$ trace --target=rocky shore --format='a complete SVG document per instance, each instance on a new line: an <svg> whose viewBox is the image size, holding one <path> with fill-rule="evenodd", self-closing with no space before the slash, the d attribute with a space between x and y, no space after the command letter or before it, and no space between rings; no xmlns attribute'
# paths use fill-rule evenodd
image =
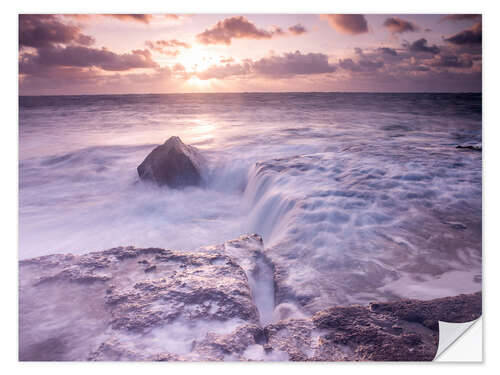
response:
<svg viewBox="0 0 500 375"><path fill-rule="evenodd" d="M114 361L118 360L215 361L279 360L306 361L431 361L436 354L439 336L438 320L449 322L468 322L481 316L481 292L426 301L400 300L389 302L375 302L364 305L334 306L310 314L303 311L300 303L283 303L275 308L275 292L279 287L274 266L265 254L261 237L257 235L246 235L223 244L188 252L151 248L122 247L81 255L51 255L20 261L19 274L19 358L23 361Z"/></svg>

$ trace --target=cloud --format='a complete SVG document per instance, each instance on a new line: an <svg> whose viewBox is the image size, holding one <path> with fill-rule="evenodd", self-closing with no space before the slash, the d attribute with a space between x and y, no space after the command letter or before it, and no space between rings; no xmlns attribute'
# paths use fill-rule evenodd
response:
<svg viewBox="0 0 500 375"><path fill-rule="evenodd" d="M53 47L39 48L37 54L25 53L20 56L20 73L37 74L38 71L48 67L56 66L69 67L91 67L98 68L109 71L124 71L137 68L157 68L158 64L152 60L151 53L147 50L133 50L131 53L117 54L104 48L100 49L84 47L85 46L70 46L62 47L57 46Z"/></svg>
<svg viewBox="0 0 500 375"><path fill-rule="evenodd" d="M341 68L355 72L362 72L373 71L378 69L384 66L384 61L373 61L366 59L362 59L355 63L350 57L346 59L339 59L339 65Z"/></svg>
<svg viewBox="0 0 500 375"><path fill-rule="evenodd" d="M387 28L390 32L394 34L408 32L414 32L420 30L419 26L411 22L402 19L397 17L392 17L388 18L384 21L383 26Z"/></svg>
<svg viewBox="0 0 500 375"><path fill-rule="evenodd" d="M457 45L478 45L482 44L482 22L479 22L470 28L462 31L448 38L443 39L447 42Z"/></svg>
<svg viewBox="0 0 500 375"><path fill-rule="evenodd" d="M276 55L265 57L255 61L247 60L240 64L214 65L201 72L196 72L197 77L201 79L220 78L218 79L239 75L253 75L277 78L289 77L297 75L311 75L327 73L331 73L336 70L336 66L328 62L328 56L321 53L313 53L303 54L299 51L291 53L285 53L282 55Z"/></svg>
<svg viewBox="0 0 500 375"><path fill-rule="evenodd" d="M380 47L376 50L383 54L385 54L393 56L397 56L397 51L394 49L386 47Z"/></svg>
<svg viewBox="0 0 500 375"><path fill-rule="evenodd" d="M300 23L292 26L291 26L288 28L289 32L293 34L294 35L299 35L307 32L306 28L301 24Z"/></svg>
<svg viewBox="0 0 500 375"><path fill-rule="evenodd" d="M481 18L481 14L450 14L452 15L447 15L442 17L441 20L444 21L452 21L456 22L457 21L472 20L476 20Z"/></svg>
<svg viewBox="0 0 500 375"><path fill-rule="evenodd" d="M174 14L164 14L164 17L168 19L178 20L182 17L181 16Z"/></svg>
<svg viewBox="0 0 500 375"><path fill-rule="evenodd" d="M48 15L24 14L19 16L19 45L22 47L34 47L32 48L46 47L55 44L68 44L73 43L88 46L95 42L91 36L83 34L78 26L65 24L59 21L55 15Z"/></svg>
<svg viewBox="0 0 500 375"><path fill-rule="evenodd" d="M231 63L235 61L236 60L232 57L225 58L221 56L220 64L221 63Z"/></svg>
<svg viewBox="0 0 500 375"><path fill-rule="evenodd" d="M130 21L143 23L148 24L152 20L153 16L150 14L111 14L107 15L103 15L105 16L112 17L118 19L122 21Z"/></svg>
<svg viewBox="0 0 500 375"><path fill-rule="evenodd" d="M253 65L253 70L257 73L268 76L284 76L310 74L330 73L336 71L336 66L329 64L327 55L320 53L313 53L303 54L298 51L291 53L286 53L281 56L272 56L263 58L254 62Z"/></svg>
<svg viewBox="0 0 500 375"><path fill-rule="evenodd" d="M172 50L169 48L176 48L180 47L189 49L191 46L187 43L179 41L175 39L165 40L150 41L146 41L145 44L148 48L159 53L171 56L177 56L180 52L177 50Z"/></svg>
<svg viewBox="0 0 500 375"><path fill-rule="evenodd" d="M440 48L435 45L430 46L427 44L427 40L424 38L420 38L422 39L417 40L410 44L408 46L409 51L417 53L427 53L436 54L440 52Z"/></svg>
<svg viewBox="0 0 500 375"><path fill-rule="evenodd" d="M198 78L203 80L212 79L222 79L227 78L233 76L244 75L250 73L251 66L248 62L241 64L229 64L218 66L219 65L214 65L201 72L195 74Z"/></svg>
<svg viewBox="0 0 500 375"><path fill-rule="evenodd" d="M299 35L307 32L304 26L300 24L293 25L288 28L289 34L280 27L274 25L270 30L260 29L253 23L243 16L234 16L221 21L196 36L197 42L204 44L221 44L230 45L233 39L270 39L277 36L294 35Z"/></svg>
<svg viewBox="0 0 500 375"><path fill-rule="evenodd" d="M320 15L321 19L327 20L332 27L341 33L354 35L368 32L368 24L366 19L364 15L356 14L328 14L324 15Z"/></svg>
<svg viewBox="0 0 500 375"><path fill-rule="evenodd" d="M457 55L439 55L431 62L431 66L440 67L463 68L469 68L473 66L473 62L471 57L467 55L455 56Z"/></svg>
<svg viewBox="0 0 500 375"><path fill-rule="evenodd" d="M196 36L199 43L206 44L223 44L230 45L233 38L260 39L271 39L274 33L263 29L258 29L255 25L246 18L242 16L236 16L234 17L227 18L201 33Z"/></svg>
<svg viewBox="0 0 500 375"><path fill-rule="evenodd" d="M110 94L133 93L148 93L155 92L176 91L176 85L180 84L175 80L175 76L171 70L167 67L154 69L150 72L132 73L126 73L118 72L110 74L104 74L100 69L88 68L60 67L49 67L38 75L20 75L19 88L21 95L43 95L74 94L78 95L85 94L99 94L106 93Z"/></svg>
<svg viewBox="0 0 500 375"><path fill-rule="evenodd" d="M107 18L113 18L121 21L128 22L137 22L141 23L148 24L154 19L154 15L150 14L62 14L63 17L75 19L82 22L104 17ZM189 15L165 14L155 16L160 17L162 16L166 19L172 21L180 21L184 19L189 17Z"/></svg>

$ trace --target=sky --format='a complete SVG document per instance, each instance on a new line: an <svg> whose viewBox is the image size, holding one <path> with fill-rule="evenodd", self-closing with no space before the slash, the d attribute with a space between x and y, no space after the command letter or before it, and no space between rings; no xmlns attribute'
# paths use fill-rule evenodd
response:
<svg viewBox="0 0 500 375"><path fill-rule="evenodd" d="M482 92L482 19L480 15L406 14L282 14L102 14L44 15L24 14L19 16L19 95L55 95L212 92L316 92L320 91L351 92Z"/></svg>

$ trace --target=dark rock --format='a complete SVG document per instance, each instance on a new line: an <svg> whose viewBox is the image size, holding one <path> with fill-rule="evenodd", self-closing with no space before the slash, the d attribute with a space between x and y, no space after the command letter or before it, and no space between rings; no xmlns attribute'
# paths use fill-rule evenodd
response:
<svg viewBox="0 0 500 375"><path fill-rule="evenodd" d="M404 300L395 302L371 304L372 310L378 313L388 313L400 319L421 324L426 327L435 331L438 331L438 320L454 323L459 323L468 322L477 319L482 314L482 303L481 292L473 294L464 294L454 297L450 297L440 298L428 301L410 300Z"/></svg>
<svg viewBox="0 0 500 375"><path fill-rule="evenodd" d="M168 139L164 144L157 147L153 150L137 168L140 179L151 181L160 186L166 185L173 188L180 188L192 185L199 185L201 182L201 169L204 162L204 158L196 148L183 143L179 137L174 136Z"/></svg>
<svg viewBox="0 0 500 375"><path fill-rule="evenodd" d="M459 230L463 230L467 229L466 225L462 224L464 223L456 222L447 222L447 224L451 226L454 229Z"/></svg>
<svg viewBox="0 0 500 375"><path fill-rule="evenodd" d="M152 272L156 270L156 266L154 265L152 265L148 267L143 271L146 273Z"/></svg>
<svg viewBox="0 0 500 375"><path fill-rule="evenodd" d="M355 305L334 307L320 311L310 319L288 319L265 327L268 343L274 348L286 352L291 360L336 361L352 360L357 361L432 361L437 351L439 337L438 320L457 323L475 320L481 315L481 292L474 294L443 298L428 301L408 300L384 303L373 303L368 306Z"/></svg>
<svg viewBox="0 0 500 375"><path fill-rule="evenodd" d="M457 145L456 148L459 149L466 149L476 151L482 151L482 144L471 144L467 145Z"/></svg>

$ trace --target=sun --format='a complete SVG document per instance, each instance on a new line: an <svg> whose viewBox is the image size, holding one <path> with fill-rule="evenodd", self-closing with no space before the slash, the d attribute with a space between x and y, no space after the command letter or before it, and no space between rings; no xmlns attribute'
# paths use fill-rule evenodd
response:
<svg viewBox="0 0 500 375"><path fill-rule="evenodd" d="M208 88L210 85L211 87L211 79L202 80L200 79L196 76L192 76L185 82L191 86L193 86L201 89L204 88Z"/></svg>
<svg viewBox="0 0 500 375"><path fill-rule="evenodd" d="M191 72L199 72L205 70L218 62L218 55L211 51L201 47L194 46L190 49L182 52L177 58L176 60L185 67L186 71Z"/></svg>

